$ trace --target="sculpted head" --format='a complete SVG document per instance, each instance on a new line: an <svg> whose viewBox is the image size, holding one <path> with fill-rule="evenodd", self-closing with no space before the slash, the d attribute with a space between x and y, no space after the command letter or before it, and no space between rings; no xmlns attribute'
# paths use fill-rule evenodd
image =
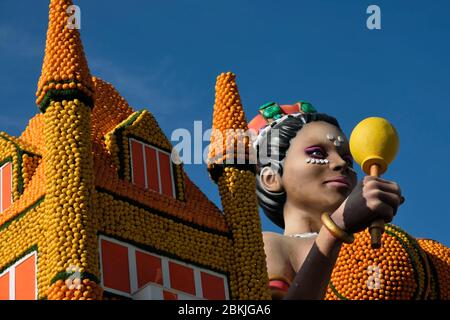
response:
<svg viewBox="0 0 450 320"><path fill-rule="evenodd" d="M284 229L284 209L287 204L294 207L310 212L332 212L337 209L350 193L357 183L356 173L353 169L353 160L350 153L348 139L342 131L336 119L326 114L312 112L310 113L299 113L286 116L274 122L259 135L256 145L258 158L257 171L257 192L259 204L267 216L277 225Z"/></svg>

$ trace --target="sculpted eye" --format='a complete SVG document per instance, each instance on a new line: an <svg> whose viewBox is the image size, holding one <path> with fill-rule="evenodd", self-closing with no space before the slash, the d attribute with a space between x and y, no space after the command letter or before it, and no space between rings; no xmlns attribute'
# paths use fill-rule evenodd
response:
<svg viewBox="0 0 450 320"><path fill-rule="evenodd" d="M309 147L311 148L307 148L305 151L308 155L314 158L320 159L324 159L326 158L326 154L324 150L322 148L318 147Z"/></svg>

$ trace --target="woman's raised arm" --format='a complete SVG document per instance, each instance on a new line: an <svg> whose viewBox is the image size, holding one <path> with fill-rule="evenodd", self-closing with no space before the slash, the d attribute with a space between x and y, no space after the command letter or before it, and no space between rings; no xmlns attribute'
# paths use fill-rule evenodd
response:
<svg viewBox="0 0 450 320"><path fill-rule="evenodd" d="M401 202L401 192L399 186L393 182L369 176L362 179L343 203L325 222L304 261L299 268L286 296L285 299L323 299L343 241L348 241L349 233L362 231L370 225L375 219L383 219L386 223L391 222Z"/></svg>

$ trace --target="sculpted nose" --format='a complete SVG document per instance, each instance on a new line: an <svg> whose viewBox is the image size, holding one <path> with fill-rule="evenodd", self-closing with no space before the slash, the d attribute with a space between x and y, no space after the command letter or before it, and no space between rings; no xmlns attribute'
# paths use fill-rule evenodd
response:
<svg viewBox="0 0 450 320"><path fill-rule="evenodd" d="M334 155L332 159L330 159L330 168L334 171L339 171L348 170L349 165L347 161L345 161L342 157L338 155Z"/></svg>

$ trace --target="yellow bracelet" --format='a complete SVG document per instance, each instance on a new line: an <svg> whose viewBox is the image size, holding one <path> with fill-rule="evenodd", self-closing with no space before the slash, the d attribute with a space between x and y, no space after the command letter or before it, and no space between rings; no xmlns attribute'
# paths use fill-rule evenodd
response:
<svg viewBox="0 0 450 320"><path fill-rule="evenodd" d="M334 237L340 240L345 243L350 244L354 242L354 238L353 234L350 234L346 232L337 226L327 213L323 213L321 217L321 220L324 225Z"/></svg>

